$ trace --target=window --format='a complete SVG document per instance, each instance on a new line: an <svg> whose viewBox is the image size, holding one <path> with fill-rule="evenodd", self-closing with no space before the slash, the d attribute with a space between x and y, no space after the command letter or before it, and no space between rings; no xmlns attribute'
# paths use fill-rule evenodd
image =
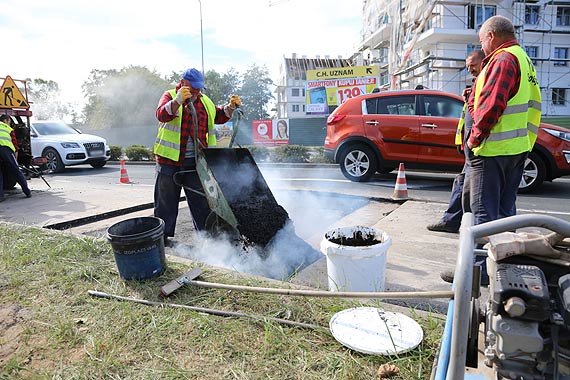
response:
<svg viewBox="0 0 570 380"><path fill-rule="evenodd" d="M525 24L536 25L538 24L539 20L540 6L532 5L527 5L525 8Z"/></svg>
<svg viewBox="0 0 570 380"><path fill-rule="evenodd" d="M296 105L292 105L292 111L295 112L299 112L300 107L298 106L300 105L294 104Z"/></svg>
<svg viewBox="0 0 570 380"><path fill-rule="evenodd" d="M380 77L379 84L381 85L385 85L389 84L390 80L389 72L386 70L381 73L380 72Z"/></svg>
<svg viewBox="0 0 570 380"><path fill-rule="evenodd" d="M570 26L570 7L560 7L560 5L557 9L556 20L556 25L559 26Z"/></svg>
<svg viewBox="0 0 570 380"><path fill-rule="evenodd" d="M554 49L554 58L568 59L568 48L556 47ZM554 61L554 66L566 66L568 62L564 61Z"/></svg>
<svg viewBox="0 0 570 380"><path fill-rule="evenodd" d="M406 96L388 96L366 99L366 114L377 114L400 115L415 115L415 96L408 95Z"/></svg>
<svg viewBox="0 0 570 380"><path fill-rule="evenodd" d="M458 118L461 116L463 108L463 102L457 100L452 98L439 96L433 96L429 95L424 97L425 114L428 116L447 117Z"/></svg>
<svg viewBox="0 0 570 380"><path fill-rule="evenodd" d="M472 51L476 50L480 50L482 49L481 45L468 44L467 47L467 55Z"/></svg>
<svg viewBox="0 0 570 380"><path fill-rule="evenodd" d="M496 6L486 6L476 5L470 4L468 10L468 29L479 29L483 23L485 21L489 18L496 15Z"/></svg>
<svg viewBox="0 0 570 380"><path fill-rule="evenodd" d="M527 54L530 58L536 58L538 55L538 46L525 46L525 50Z"/></svg>
<svg viewBox="0 0 570 380"><path fill-rule="evenodd" d="M292 96L298 97L299 96L300 92L299 88L292 88Z"/></svg>
<svg viewBox="0 0 570 380"><path fill-rule="evenodd" d="M565 98L565 89L563 88L553 88L552 91L552 104L555 105L564 105L566 101Z"/></svg>
<svg viewBox="0 0 570 380"><path fill-rule="evenodd" d="M305 97L306 96L306 92L305 88L302 88L302 96Z"/></svg>
<svg viewBox="0 0 570 380"><path fill-rule="evenodd" d="M536 60L533 58L537 58L538 56L538 46L525 46L525 50L527 54L532 60L533 64L536 64Z"/></svg>

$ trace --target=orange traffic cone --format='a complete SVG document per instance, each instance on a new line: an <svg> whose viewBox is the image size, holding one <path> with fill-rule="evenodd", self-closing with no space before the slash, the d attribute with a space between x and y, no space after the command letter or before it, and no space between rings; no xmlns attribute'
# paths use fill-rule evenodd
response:
<svg viewBox="0 0 570 380"><path fill-rule="evenodd" d="M128 176L127 171L125 167L124 160L121 160L120 165L120 183L127 183L127 184L131 183L131 182Z"/></svg>
<svg viewBox="0 0 570 380"><path fill-rule="evenodd" d="M394 200L408 200L408 194L406 181L404 164L400 163L394 191L392 198Z"/></svg>

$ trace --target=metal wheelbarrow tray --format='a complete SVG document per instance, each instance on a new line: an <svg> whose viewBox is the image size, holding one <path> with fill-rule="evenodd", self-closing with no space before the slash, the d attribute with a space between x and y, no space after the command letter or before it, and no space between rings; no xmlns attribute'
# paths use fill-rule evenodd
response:
<svg viewBox="0 0 570 380"><path fill-rule="evenodd" d="M264 179L249 150L245 148L212 148L201 150L197 155L196 168L209 205L212 211L206 222L206 228L210 231L235 229L250 242L264 247L286 223L288 219L288 214L285 209L278 204Z"/></svg>

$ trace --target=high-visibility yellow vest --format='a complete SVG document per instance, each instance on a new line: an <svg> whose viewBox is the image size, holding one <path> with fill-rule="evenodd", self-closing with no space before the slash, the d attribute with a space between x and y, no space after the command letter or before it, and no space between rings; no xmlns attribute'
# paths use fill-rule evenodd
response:
<svg viewBox="0 0 570 380"><path fill-rule="evenodd" d="M521 72L521 79L518 91L512 98L507 101L507 106L497 123L492 128L488 137L478 146L473 149L473 153L477 156L492 156L515 155L532 150L538 134L541 116L541 94L536 75L536 71L529 57L519 45L514 45L495 52L491 60L501 51L506 51L512 54L517 58ZM491 65L486 65L478 76L475 90L474 109L477 110L480 95L485 82L487 68Z"/></svg>
<svg viewBox="0 0 570 380"><path fill-rule="evenodd" d="M0 122L0 146L5 146L9 147L12 151L16 151L12 141L11 133L13 130L9 125L3 122Z"/></svg>
<svg viewBox="0 0 570 380"><path fill-rule="evenodd" d="M460 145L460 147L463 143L463 131L465 123L465 117L467 110L467 104L465 101L462 111L461 115L458 122L457 129L455 137L455 145Z"/></svg>
<svg viewBox="0 0 570 380"><path fill-rule="evenodd" d="M166 123L160 123L154 146L154 154L167 158L173 161L178 161L180 153L181 130L182 114L182 104L178 110L178 116ZM216 139L214 122L216 113L216 108L213 102L207 96L202 94L200 99L206 110L208 122L208 131L206 135L207 146L210 147L216 146ZM168 91L173 99L176 97L176 90L174 89Z"/></svg>

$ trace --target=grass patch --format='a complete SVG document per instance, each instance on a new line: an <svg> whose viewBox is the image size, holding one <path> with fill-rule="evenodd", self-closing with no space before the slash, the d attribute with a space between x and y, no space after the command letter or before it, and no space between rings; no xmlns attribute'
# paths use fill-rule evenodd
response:
<svg viewBox="0 0 570 380"><path fill-rule="evenodd" d="M335 312L361 304L335 299L279 296L231 291L184 287L168 300L173 303L280 318L322 326L320 330L294 328L267 321L219 317L181 309L156 307L90 297L86 291L90 289L118 295L157 301L160 286L189 269L183 264L169 262L167 271L160 278L143 281L124 281L119 277L110 245L105 241L31 227L0 223L0 379L217 379L378 379L377 370L384 363L395 363L400 369L400 374L392 379L428 379L442 330L442 320L431 315L415 317L424 330L424 340L417 349L399 356L381 357L361 354L341 346L328 332L328 322ZM207 281L260 286L276 286L253 278L207 268L200 279Z"/></svg>
<svg viewBox="0 0 570 380"><path fill-rule="evenodd" d="M556 125L562 127L570 129L570 117L549 117L545 118L541 118L541 122L543 122Z"/></svg>

